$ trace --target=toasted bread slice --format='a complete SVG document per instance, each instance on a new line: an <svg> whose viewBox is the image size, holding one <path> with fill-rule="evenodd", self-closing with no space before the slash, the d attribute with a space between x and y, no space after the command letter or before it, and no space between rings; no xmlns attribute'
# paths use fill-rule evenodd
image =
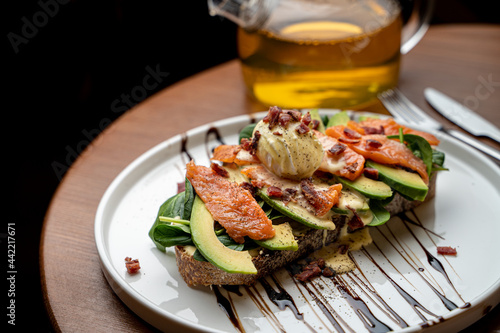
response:
<svg viewBox="0 0 500 333"><path fill-rule="evenodd" d="M299 259L306 257L316 250L337 240L340 231L346 222L345 216L336 216L333 222L337 225L335 230L308 229L304 234L297 237L298 247L297 251L286 250L284 251L274 251L262 248L258 254L252 259L258 272L257 274L240 274L228 273L220 269L208 262L196 260L183 246L175 246L176 260L179 272L187 284L191 286L202 285L251 285L261 278ZM435 195L436 179L436 173L434 173L429 182L429 190L425 201L409 201L397 193L392 201L385 207L393 216L405 211L408 211L432 199Z"/></svg>

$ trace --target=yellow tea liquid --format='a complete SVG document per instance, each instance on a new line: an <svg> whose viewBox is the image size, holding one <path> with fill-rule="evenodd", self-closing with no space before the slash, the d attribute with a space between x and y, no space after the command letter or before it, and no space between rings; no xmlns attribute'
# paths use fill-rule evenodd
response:
<svg viewBox="0 0 500 333"><path fill-rule="evenodd" d="M346 108L358 106L374 100L378 93L396 85L399 73L401 34L402 22L398 11L388 16L385 12L385 19L374 22L373 13L365 18L356 16L363 25L345 21L340 22L326 20L298 22L284 25L278 30L272 32L266 31L249 32L240 28L238 32L238 50L242 65L244 80L251 94L264 105L292 108Z"/></svg>

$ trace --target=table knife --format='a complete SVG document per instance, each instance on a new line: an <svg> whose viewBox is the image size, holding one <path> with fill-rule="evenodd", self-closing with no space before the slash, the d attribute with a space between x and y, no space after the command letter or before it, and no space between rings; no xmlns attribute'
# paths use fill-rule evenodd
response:
<svg viewBox="0 0 500 333"><path fill-rule="evenodd" d="M437 111L454 123L475 136L486 136L500 143L500 131L496 126L473 111L442 93L432 88L426 88L424 91L424 95L431 106Z"/></svg>

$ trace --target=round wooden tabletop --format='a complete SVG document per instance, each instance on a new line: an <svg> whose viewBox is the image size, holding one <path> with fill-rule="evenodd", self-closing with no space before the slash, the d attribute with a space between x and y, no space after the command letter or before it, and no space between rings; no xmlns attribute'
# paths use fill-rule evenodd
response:
<svg viewBox="0 0 500 333"><path fill-rule="evenodd" d="M209 122L256 111L262 111L269 108L253 101L246 95L238 61L234 60L203 72L168 87L128 111L105 129L101 135L94 140L72 165L55 193L45 218L40 251L41 278L45 302L54 330L65 332L85 331L100 332L154 332L153 328L127 308L114 293L102 273L94 239L94 217L101 198L113 179L131 162L149 149L163 141L192 128ZM500 127L500 37L500 26L492 25L433 25L422 41L409 53L403 57L400 88L413 101L434 117L449 126L454 126L438 114L424 101L423 89L428 86L434 87L462 102L466 99L476 107L476 111ZM465 331L491 331L500 329L500 313L498 307ZM378 103L365 110L386 113L385 109ZM500 145L487 139L481 139L486 143L500 149Z"/></svg>

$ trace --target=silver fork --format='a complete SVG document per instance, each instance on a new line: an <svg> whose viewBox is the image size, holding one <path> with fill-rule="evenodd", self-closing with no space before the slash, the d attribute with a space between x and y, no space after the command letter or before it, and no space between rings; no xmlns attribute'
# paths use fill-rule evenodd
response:
<svg viewBox="0 0 500 333"><path fill-rule="evenodd" d="M456 138L485 153L499 161L500 161L500 152L497 150L468 135L453 129L447 129L441 124L418 107L413 103L397 89L391 89L379 94L378 98L391 114L396 121L403 123L409 126L415 125L425 130L440 131Z"/></svg>

